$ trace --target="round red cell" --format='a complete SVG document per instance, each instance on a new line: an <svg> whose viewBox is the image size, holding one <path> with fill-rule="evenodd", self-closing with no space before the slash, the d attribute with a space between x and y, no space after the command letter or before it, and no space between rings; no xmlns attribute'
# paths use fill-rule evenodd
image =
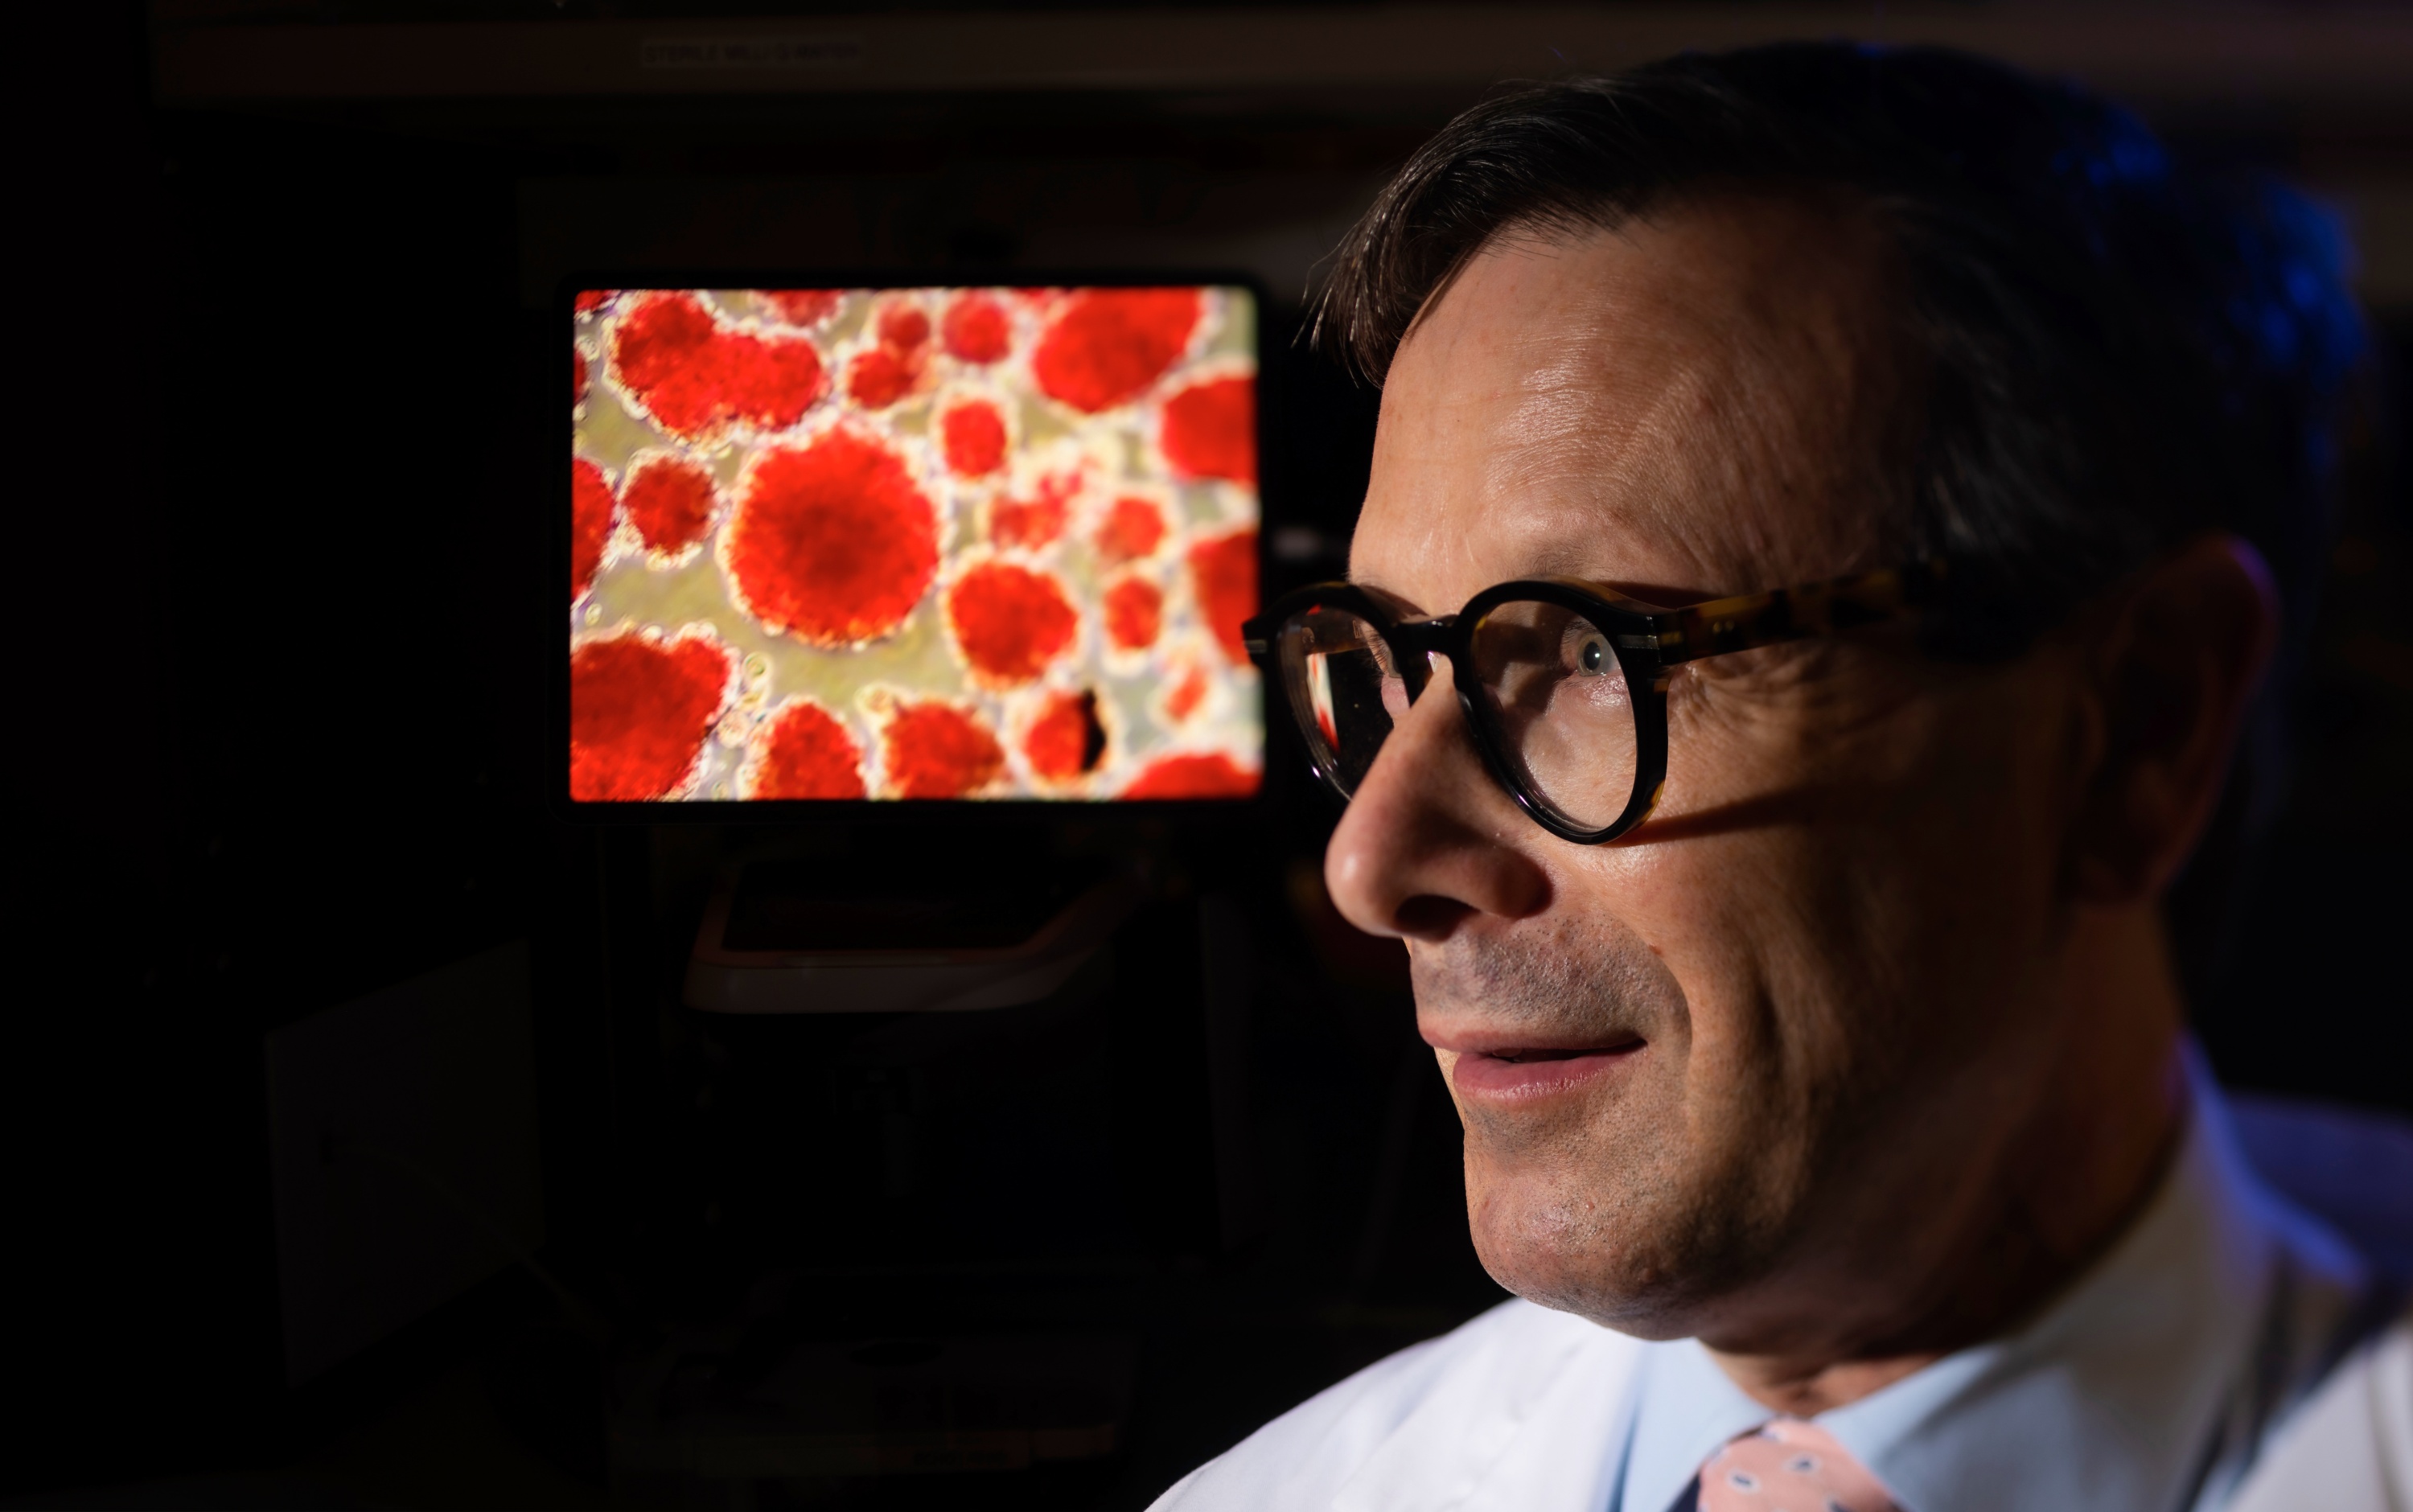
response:
<svg viewBox="0 0 2413 1512"><path fill-rule="evenodd" d="M902 703L894 708L881 730L887 790L895 796L910 799L945 799L970 795L993 783L1004 769L1004 753L992 732L976 715L947 703Z"/></svg>
<svg viewBox="0 0 2413 1512"><path fill-rule="evenodd" d="M589 313L601 307L611 298L611 291L599 289L581 289L574 297L573 306L576 313Z"/></svg>
<svg viewBox="0 0 2413 1512"><path fill-rule="evenodd" d="M658 422L680 435L697 436L736 420L772 430L791 426L825 393L826 383L819 354L809 341L799 338L771 339L725 329L692 295L678 293L648 298L622 319L614 336L613 359L624 384Z"/></svg>
<svg viewBox="0 0 2413 1512"><path fill-rule="evenodd" d="M625 636L588 642L573 650L570 660L570 792L578 801L640 801L668 796L687 781L725 699L731 675L731 657L726 647L709 637L691 636L666 643Z"/></svg>
<svg viewBox="0 0 2413 1512"><path fill-rule="evenodd" d="M1153 555L1167 532L1162 513L1154 503L1143 497L1128 497L1114 500L1096 532L1095 543L1101 556L1112 565Z"/></svg>
<svg viewBox="0 0 2413 1512"><path fill-rule="evenodd" d="M1175 723L1186 720L1204 700L1208 689L1206 677L1198 667L1187 667L1165 698L1165 712ZM1319 719L1325 718L1319 710Z"/></svg>
<svg viewBox="0 0 2413 1512"><path fill-rule="evenodd" d="M831 430L807 447L772 449L756 454L724 534L724 561L741 605L765 625L822 646L848 645L888 633L901 624L928 588L939 560L937 512L899 456L877 441L843 428Z"/></svg>
<svg viewBox="0 0 2413 1512"><path fill-rule="evenodd" d="M586 591L600 565L614 525L614 498L610 484L598 465L582 458L573 462L570 586L572 601Z"/></svg>
<svg viewBox="0 0 2413 1512"><path fill-rule="evenodd" d="M948 467L955 476L968 479L987 476L1002 467L1007 446L1007 431L1003 416L995 405L984 400L970 400L948 408L940 419L942 447Z"/></svg>
<svg viewBox="0 0 2413 1512"><path fill-rule="evenodd" d="M1162 594L1156 585L1137 576L1124 576L1108 586L1103 598L1103 621L1109 640L1118 650L1139 650L1154 644L1162 629Z"/></svg>
<svg viewBox="0 0 2413 1512"><path fill-rule="evenodd" d="M715 482L706 467L685 458L656 455L635 466L623 482L622 507L650 551L675 554L703 540L708 530L716 499Z"/></svg>
<svg viewBox="0 0 2413 1512"><path fill-rule="evenodd" d="M809 328L820 323L835 312L842 297L842 291L832 289L763 290L762 297L777 314L784 322L794 326Z"/></svg>
<svg viewBox="0 0 2413 1512"><path fill-rule="evenodd" d="M926 313L917 306L907 304L896 304L889 306L881 313L877 322L877 333L881 344L904 355L913 354L927 343L930 335L930 321Z"/></svg>
<svg viewBox="0 0 2413 1512"><path fill-rule="evenodd" d="M1188 558L1200 608L1216 639L1233 661L1245 664L1247 660L1241 627L1256 611L1259 600L1255 530L1251 528L1195 541L1189 550Z"/></svg>
<svg viewBox="0 0 2413 1512"><path fill-rule="evenodd" d="M946 596L947 620L976 678L994 686L1013 686L1033 680L1072 644L1079 619L1062 586L1050 574L1005 562L986 562L970 569L957 578Z"/></svg>
<svg viewBox="0 0 2413 1512"><path fill-rule="evenodd" d="M1162 416L1161 447L1176 474L1189 478L1216 478L1253 484L1257 476L1253 380L1244 375L1207 380L1180 390L1165 401Z"/></svg>
<svg viewBox="0 0 2413 1512"><path fill-rule="evenodd" d="M1200 294L1192 289L1084 289L1066 300L1040 339L1031 361L1032 377L1043 393L1076 409L1092 414L1123 404L1144 393L1183 354L1202 315Z"/></svg>
<svg viewBox="0 0 2413 1512"><path fill-rule="evenodd" d="M966 293L954 300L941 319L940 332L942 343L948 352L960 361L977 364L992 363L1008 354L1011 343L1011 324L1005 308L993 297L979 293Z"/></svg>
<svg viewBox="0 0 2413 1512"><path fill-rule="evenodd" d="M1033 773L1048 781L1069 782L1096 768L1103 755L1108 737L1097 715L1097 695L1092 691L1052 693L1026 734L1023 749Z"/></svg>
<svg viewBox="0 0 2413 1512"><path fill-rule="evenodd" d="M1244 797L1253 794L1259 787L1260 776L1221 752L1167 755L1147 764L1122 791L1123 799L1183 799Z"/></svg>
<svg viewBox="0 0 2413 1512"><path fill-rule="evenodd" d="M1058 539L1065 526L1068 512L1066 497L1043 483L1035 498L1016 501L1000 496L990 503L990 538L999 546L1038 550Z"/></svg>
<svg viewBox="0 0 2413 1512"><path fill-rule="evenodd" d="M920 374L920 363L886 347L878 347L855 355L848 363L845 381L848 394L860 408L876 410L891 407L911 391Z"/></svg>
<svg viewBox="0 0 2413 1512"><path fill-rule="evenodd" d="M756 738L760 754L750 791L756 799L822 800L859 799L866 796L861 750L843 724L823 706L808 699L796 698L784 704Z"/></svg>

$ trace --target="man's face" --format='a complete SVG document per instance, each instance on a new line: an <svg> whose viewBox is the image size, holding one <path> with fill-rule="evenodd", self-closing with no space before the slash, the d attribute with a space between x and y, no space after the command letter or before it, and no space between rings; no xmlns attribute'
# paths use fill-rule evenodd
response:
<svg viewBox="0 0 2413 1512"><path fill-rule="evenodd" d="M1334 898L1358 926L1407 939L1419 1015L1462 1116L1471 1222L1486 1267L1517 1293L1645 1336L1741 1336L1784 1326L1776 1299L1941 1257L1974 1170L1986 1169L2058 1052L2045 965L2054 935L2058 841L2073 802L2056 756L2072 737L2067 669L2049 651L1989 672L1923 660L1902 636L1873 632L1695 662L1669 689L1669 776L1658 814L1622 842L1584 848L1547 836L1486 777L1441 677L1392 734L1337 831L1326 862ZM1352 575L1440 615L1503 579L1567 574L1667 605L1887 565L1918 417L1885 237L1862 214L1778 198L1726 196L1670 206L1612 232L1507 241L1478 256L1423 316L1389 373Z"/></svg>

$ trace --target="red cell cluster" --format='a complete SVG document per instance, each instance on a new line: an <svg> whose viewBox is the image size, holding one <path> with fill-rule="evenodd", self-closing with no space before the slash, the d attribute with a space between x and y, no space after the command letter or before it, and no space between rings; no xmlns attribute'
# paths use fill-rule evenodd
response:
<svg viewBox="0 0 2413 1512"><path fill-rule="evenodd" d="M889 408L917 389L926 370L930 324L927 315L916 305L900 303L885 306L874 323L879 344L851 359L846 371L846 386L849 396L860 407L875 410Z"/></svg>
<svg viewBox="0 0 2413 1512"><path fill-rule="evenodd" d="M687 636L667 643L625 636L588 642L573 649L570 661L570 792L577 801L638 801L667 797L686 782L726 698L733 662L727 647L706 636Z"/></svg>
<svg viewBox="0 0 2413 1512"><path fill-rule="evenodd" d="M1123 790L1121 797L1133 800L1157 800L1244 797L1253 794L1259 786L1259 775L1221 752L1177 754L1160 758L1147 765Z"/></svg>
<svg viewBox="0 0 2413 1512"><path fill-rule="evenodd" d="M1179 390L1164 402L1159 437L1164 456L1178 476L1198 479L1222 479L1253 484L1256 480L1256 445L1253 380L1244 375L1211 379Z"/></svg>
<svg viewBox="0 0 2413 1512"><path fill-rule="evenodd" d="M902 458L877 440L842 427L831 430L807 446L773 448L756 454L724 535L724 562L745 608L765 625L822 646L844 646L887 633L903 622L933 581L940 556L936 506L919 489Z"/></svg>
<svg viewBox="0 0 2413 1512"><path fill-rule="evenodd" d="M764 290L761 297L785 323L803 328L812 327L828 319L838 308L844 291L836 289Z"/></svg>
<svg viewBox="0 0 2413 1512"><path fill-rule="evenodd" d="M866 795L860 749L843 724L825 708L807 698L789 700L754 736L759 755L751 787L751 796L762 799L814 800L861 799Z"/></svg>
<svg viewBox="0 0 2413 1512"><path fill-rule="evenodd" d="M1253 527L1195 541L1189 550L1188 558L1199 607L1217 641L1235 663L1245 664L1248 660L1242 631L1243 623L1255 612L1258 598L1257 537Z"/></svg>
<svg viewBox="0 0 2413 1512"><path fill-rule="evenodd" d="M991 785L1004 771L1004 752L989 727L975 714L947 702L901 702L893 707L881 731L887 787L892 796L912 799L945 799L971 795Z"/></svg>
<svg viewBox="0 0 2413 1512"><path fill-rule="evenodd" d="M700 437L735 421L773 430L793 425L827 390L819 352L808 339L768 338L724 327L694 295L676 293L652 296L619 319L614 341L613 361L629 393L665 427L685 437Z"/></svg>
<svg viewBox="0 0 2413 1512"><path fill-rule="evenodd" d="M949 471L959 478L975 479L994 474L1002 467L1009 441L1004 417L996 405L985 400L972 399L952 406L940 415L940 427L943 452Z"/></svg>
<svg viewBox="0 0 2413 1512"><path fill-rule="evenodd" d="M871 410L884 409L896 404L912 390L920 375L920 364L882 346L857 354L848 363L845 381L848 396L858 406Z"/></svg>
<svg viewBox="0 0 2413 1512"><path fill-rule="evenodd" d="M571 532L570 597L573 601L587 589L600 567L613 529L615 500L611 486L600 467L583 457L573 462Z"/></svg>
<svg viewBox="0 0 2413 1512"><path fill-rule="evenodd" d="M1162 541L1167 530L1162 511L1148 499L1133 497L1118 497L1108 509L1095 535L1096 549L1107 564L1117 564L1151 556Z"/></svg>
<svg viewBox="0 0 2413 1512"><path fill-rule="evenodd" d="M1052 782L1070 782L1097 768L1104 754L1108 738L1097 713L1097 696L1092 690L1052 692L1026 733L1022 749L1032 772Z"/></svg>
<svg viewBox="0 0 2413 1512"><path fill-rule="evenodd" d="M1239 625L1257 607L1255 392L1246 359L1208 334L1226 309L1245 323L1245 303L1195 288L589 290L576 294L573 388L571 789L581 802L724 796L794 801L1043 795L1156 799L1228 798L1254 792L1254 700L1222 690L1245 659ZM742 616L776 640L736 678Z"/></svg>
<svg viewBox="0 0 2413 1512"><path fill-rule="evenodd" d="M1155 584L1136 575L1126 575L1107 586L1103 598L1103 619L1109 642L1118 649L1127 651L1142 650L1155 643L1162 630L1162 593Z"/></svg>
<svg viewBox="0 0 2413 1512"><path fill-rule="evenodd" d="M620 502L648 550L672 556L700 542L708 533L717 496L712 473L700 464L681 457L656 455L635 465L624 482Z"/></svg>
<svg viewBox="0 0 2413 1512"><path fill-rule="evenodd" d="M1071 501L1080 487L1077 474L1047 474L1037 482L1032 497L1014 500L1001 495L989 505L989 539L999 546L1038 550L1049 545L1061 536L1069 516Z"/></svg>
<svg viewBox="0 0 2413 1512"><path fill-rule="evenodd" d="M1070 646L1078 627L1078 615L1061 584L1051 574L1002 561L979 563L957 578L946 596L946 612L951 630L977 681L1005 688L1031 681Z"/></svg>
<svg viewBox="0 0 2413 1512"><path fill-rule="evenodd" d="M1008 354L1011 345L1011 323L1005 308L994 297L971 291L953 300L941 320L941 341L948 352L961 362L977 364L993 363Z"/></svg>
<svg viewBox="0 0 2413 1512"><path fill-rule="evenodd" d="M1203 314L1201 297L1194 289L1083 289L1065 299L1038 342L1031 358L1031 376L1043 393L1078 410L1092 414L1124 404L1147 392L1184 353Z"/></svg>

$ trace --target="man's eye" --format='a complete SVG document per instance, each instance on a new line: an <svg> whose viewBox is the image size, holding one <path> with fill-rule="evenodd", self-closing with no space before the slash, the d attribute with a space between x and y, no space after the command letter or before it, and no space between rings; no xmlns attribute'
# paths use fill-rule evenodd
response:
<svg viewBox="0 0 2413 1512"><path fill-rule="evenodd" d="M1614 654L1606 637L1596 633L1585 638L1577 647L1576 663L1584 674L1599 676L1614 667Z"/></svg>

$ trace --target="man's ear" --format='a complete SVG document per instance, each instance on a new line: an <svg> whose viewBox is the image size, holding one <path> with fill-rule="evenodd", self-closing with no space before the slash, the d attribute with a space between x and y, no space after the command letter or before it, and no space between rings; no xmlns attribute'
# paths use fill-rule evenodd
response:
<svg viewBox="0 0 2413 1512"><path fill-rule="evenodd" d="M2111 907L2156 898L2187 858L2218 800L2246 710L2264 675L2278 636L2281 607L2270 570L2256 547L2234 535L2206 535L2151 568L2127 592L2102 630L2093 658L2102 747L2099 763L2071 838L2070 878L2077 901Z"/></svg>

